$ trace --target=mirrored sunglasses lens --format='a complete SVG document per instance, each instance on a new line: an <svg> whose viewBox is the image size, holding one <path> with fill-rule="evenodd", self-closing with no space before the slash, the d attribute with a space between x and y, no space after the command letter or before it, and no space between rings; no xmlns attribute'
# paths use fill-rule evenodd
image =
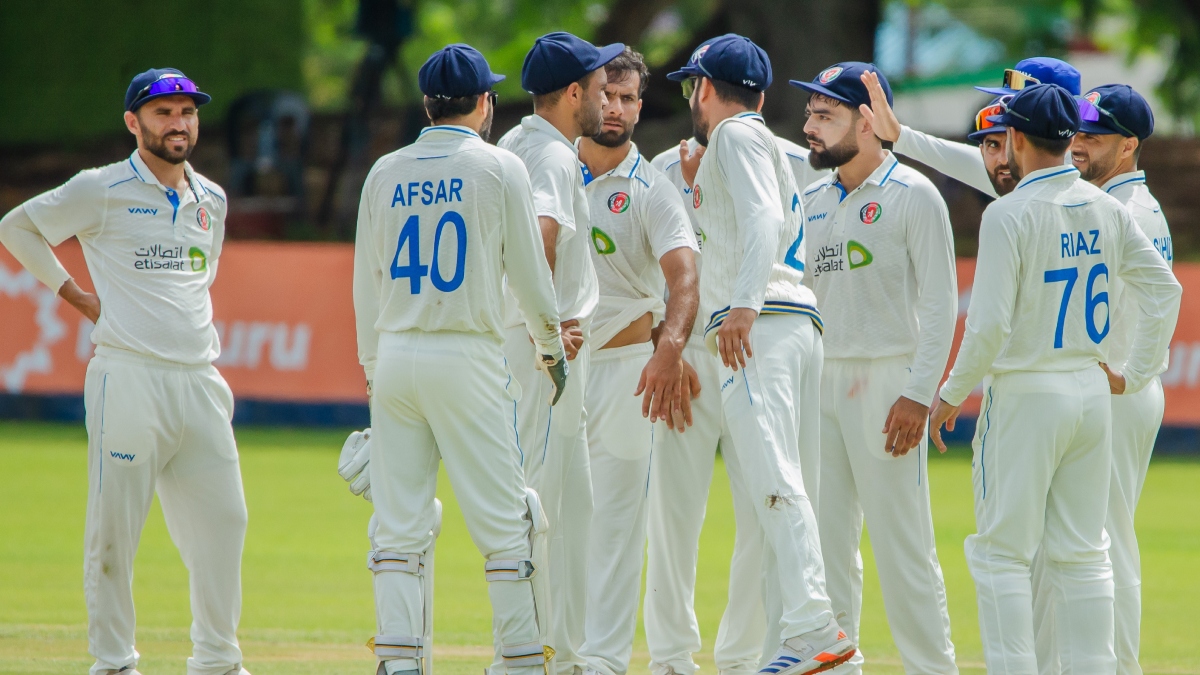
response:
<svg viewBox="0 0 1200 675"><path fill-rule="evenodd" d="M146 94L148 96L171 93L194 93L199 90L192 81L186 78L175 77L161 79L151 84Z"/></svg>
<svg viewBox="0 0 1200 675"><path fill-rule="evenodd" d="M1099 109L1086 99L1079 99L1079 109L1082 120L1088 122L1098 122L1101 115Z"/></svg>
<svg viewBox="0 0 1200 675"><path fill-rule="evenodd" d="M981 109L976 117L976 131L987 129L993 127L996 123L989 120L988 117L997 116L1003 114L1004 110L1002 106L997 104Z"/></svg>
<svg viewBox="0 0 1200 675"><path fill-rule="evenodd" d="M682 91L684 99L690 99L695 89L696 83L696 78L690 77L682 82Z"/></svg>

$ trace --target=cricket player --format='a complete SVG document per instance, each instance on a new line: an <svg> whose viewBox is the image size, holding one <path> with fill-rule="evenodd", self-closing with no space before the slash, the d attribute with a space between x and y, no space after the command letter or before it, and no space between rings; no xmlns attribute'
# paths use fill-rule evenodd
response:
<svg viewBox="0 0 1200 675"><path fill-rule="evenodd" d="M537 372L535 349L509 298L506 319L505 355L515 379L525 392L514 412L527 483L541 495L550 523L550 585L556 617L552 630L559 672L567 675L586 666L580 651L584 637L587 556L592 499L584 405L592 347L590 334L599 299L598 281L592 261L589 211L575 139L600 133L606 82L605 65L624 51L624 45L614 44L599 48L571 34L559 32L539 37L523 62L522 88L533 95L534 112L502 137L497 145L518 155L529 172L545 256L552 271L557 304L573 375L554 414L546 403L549 383Z"/></svg>
<svg viewBox="0 0 1200 675"><path fill-rule="evenodd" d="M126 91L124 120L138 147L127 160L81 172L62 186L25 202L0 220L0 240L23 266L96 325L91 337L96 346L85 380L89 488L85 531L84 588L87 607L89 652L96 658L91 675L136 674L135 613L132 592L133 564L142 529L155 494L159 496L167 526L189 572L193 654L187 661L188 675L246 675L236 635L241 606L240 567L247 517L232 423L233 395L213 363L220 350L209 293L222 248L226 207L224 191L187 164L199 132L198 107L212 100L179 70L150 69L134 77ZM96 294L84 292L63 268L51 249L73 236L81 242Z"/></svg>
<svg viewBox="0 0 1200 675"><path fill-rule="evenodd" d="M764 540L764 575L778 585L780 645L763 670L774 675L790 675L823 671L850 658L856 649L835 620L826 594L816 518L806 490L802 467L818 465L820 364L822 357L819 317L811 290L801 284L804 266L803 211L791 169L757 110L772 79L768 55L747 38L732 34L716 39L668 79L684 81L693 114L694 136L707 150L693 183L693 210L708 245L701 285L701 313L709 318L705 333L706 346L722 361L722 450L743 478Z"/></svg>
<svg viewBox="0 0 1200 675"><path fill-rule="evenodd" d="M629 48L605 66L608 86L601 133L579 141L591 217L592 254L600 289L600 300L592 326L592 366L585 399L594 506L588 560L584 655L590 672L623 675L628 671L636 625L646 527L648 483L656 431L655 419L662 417L674 427L671 398L684 394L679 410L689 409L695 374L689 369L685 385L682 354L695 319L699 296L694 258L697 245L684 208L672 184L644 159L632 139L649 73L641 55Z"/></svg>
<svg viewBox="0 0 1200 675"><path fill-rule="evenodd" d="M966 556L976 585L985 661L990 673L1037 674L1030 566L1039 547L1054 583L1056 656L1065 673L1115 673L1116 665L1113 644L1113 578L1103 531L1111 472L1111 393L1137 394L1162 370L1182 291L1165 262L1120 203L1080 178L1078 170L1060 163L1079 127L1081 117L1075 99L1058 85L1032 85L1015 94L997 120L1007 126L1009 162L1018 188L989 206L981 223L978 263L963 342L930 421L935 444L944 452L939 427L952 428L962 402L982 379L986 388L973 448L977 534L967 537ZM1108 355L1110 279L1119 278L1138 304L1138 329L1122 372L1111 371L1103 364Z"/></svg>
<svg viewBox="0 0 1200 675"><path fill-rule="evenodd" d="M1141 392L1112 397L1112 476L1105 529L1111 541L1109 553L1113 569L1115 592L1115 649L1120 675L1142 675L1138 661L1141 609L1141 569L1134 519L1156 437L1162 421L1165 403L1161 382L1156 374ZM1080 99L1081 120L1080 131L1071 147L1071 157L1082 178L1124 203L1135 223L1171 267L1173 255L1171 235L1160 206L1147 187L1144 173L1136 168L1143 141L1153 133L1154 116L1147 101L1129 85L1115 84L1094 88ZM1108 341L1108 366L1119 373L1131 355L1138 317L1136 295L1125 292L1119 279L1110 283L1110 299L1113 306L1112 333Z"/></svg>
<svg viewBox="0 0 1200 675"><path fill-rule="evenodd" d="M894 143L894 152L913 158L948 176L966 184L994 198L1009 193L1015 186L1010 171L1002 166L994 172L990 163L1002 164L1006 156L1004 149L995 147L996 138L981 138L973 134L971 139L980 141L979 151L970 145L941 139L900 124L879 87L869 86L872 96L871 108L862 112L882 140ZM1005 69L1001 87L975 87L981 91L997 96L1008 96L1032 84L1057 84L1073 95L1079 95L1081 77L1079 71L1066 62L1050 57L1033 57L1019 62L1011 69ZM976 133L986 130L986 117L998 115L992 113L976 120ZM868 82L872 76L866 75Z"/></svg>
<svg viewBox="0 0 1200 675"><path fill-rule="evenodd" d="M718 443L723 428L720 396L721 364L710 356L702 340L707 319L698 316L684 352L685 361L697 372L700 383L699 395L692 403L694 424L683 433L657 433L649 492L649 523L647 577L648 592L645 599L645 629L654 675L691 675L698 669L692 655L701 649L701 638L693 604L699 542ZM734 463L726 461L725 466L730 479L736 528L727 604L720 623L714 649L715 665L722 674L747 675L758 670L767 630L762 587L762 540L754 510ZM692 185L705 148L692 138L657 155L650 164L663 171L682 196L697 240L703 241L692 206ZM784 138L774 137L793 172L797 186L807 185L829 174L811 167L808 150ZM808 494L816 493L817 470L803 473Z"/></svg>
<svg viewBox="0 0 1200 675"><path fill-rule="evenodd" d="M953 239L947 206L932 183L886 150L858 108L871 102L861 74L874 73L890 102L890 85L873 64L846 61L822 70L811 82L791 80L791 84L810 92L805 129L814 167L835 169L834 175L809 187L803 196L807 230L806 283L814 289L825 327L826 349L822 372L820 446L821 491L818 515L829 597L851 640L859 641L863 576L859 546L865 516L876 560L890 628L907 672L957 675L944 583L936 552L927 473L926 422L950 352L957 314L957 287ZM862 673L862 651L834 672Z"/></svg>
<svg viewBox="0 0 1200 675"><path fill-rule="evenodd" d="M415 143L382 157L370 171L362 192L355 249L354 298L360 357L371 392L370 482L377 523L367 564L374 574L378 633L372 642L380 675L431 673L433 547L441 517L434 498L439 460L444 461L473 541L487 560L484 567L494 619L495 644L503 665L492 673L538 675L554 667L546 572L546 520L535 491L526 488L513 419L515 400L522 395L504 361L502 302L505 277L550 384L545 404L554 405L565 388L567 371L550 273L542 255L531 188L523 163L511 153L487 144L494 104L493 86L504 78L493 74L483 56L468 45L452 44L431 56L418 72L426 110L432 122ZM540 396L532 386L523 396Z"/></svg>

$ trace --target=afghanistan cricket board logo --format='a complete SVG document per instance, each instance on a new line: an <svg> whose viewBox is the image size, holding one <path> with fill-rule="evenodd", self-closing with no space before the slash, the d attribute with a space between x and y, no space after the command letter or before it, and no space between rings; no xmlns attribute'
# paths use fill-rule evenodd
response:
<svg viewBox="0 0 1200 675"><path fill-rule="evenodd" d="M199 226L202 231L208 231L210 227L210 219L206 210L201 206L197 211L196 219Z"/></svg>
<svg viewBox="0 0 1200 675"><path fill-rule="evenodd" d="M818 77L818 82L821 84L827 84L837 78L844 70L844 68L839 66L833 66L821 72Z"/></svg>
<svg viewBox="0 0 1200 675"><path fill-rule="evenodd" d="M611 212L615 214L623 213L628 209L630 202L630 198L627 193L619 191L609 196L608 201L608 207Z"/></svg>
<svg viewBox="0 0 1200 675"><path fill-rule="evenodd" d="M1086 94L1083 98L1096 107L1101 97L1101 93L1094 91Z"/></svg>
<svg viewBox="0 0 1200 675"><path fill-rule="evenodd" d="M870 202L862 207L859 214L860 220L865 224L872 224L878 221L882 214L882 208L880 204L876 202Z"/></svg>
<svg viewBox="0 0 1200 675"><path fill-rule="evenodd" d="M703 200L702 193L700 186L698 184L693 187L693 208L696 209L700 208Z"/></svg>

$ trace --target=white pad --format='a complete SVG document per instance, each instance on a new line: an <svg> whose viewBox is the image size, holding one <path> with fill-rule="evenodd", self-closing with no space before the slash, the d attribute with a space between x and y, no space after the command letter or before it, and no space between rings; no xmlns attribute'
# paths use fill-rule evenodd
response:
<svg viewBox="0 0 1200 675"><path fill-rule="evenodd" d="M435 498L434 503L436 515L432 530L433 542L425 553L396 553L385 551L370 551L367 560L368 568L376 575L383 573L404 573L416 576L421 580L421 600L423 608L423 628L421 636L376 635L370 644L383 670L383 661L406 659L416 660L421 675L433 675L433 651L434 554L437 539L440 534L442 521L442 503ZM369 533L373 535L375 522L373 515Z"/></svg>
<svg viewBox="0 0 1200 675"><path fill-rule="evenodd" d="M349 483L350 491L356 495L361 495L371 502L369 465L371 429L367 428L363 432L356 431L351 433L344 444L339 457L338 472L341 477Z"/></svg>
<svg viewBox="0 0 1200 675"><path fill-rule="evenodd" d="M488 582L529 582L533 596L535 616L539 641L514 644L503 642L506 636L500 635L501 644L500 655L507 671L518 668L542 666L546 674L556 673L555 651L549 644L551 622L549 589L546 575L537 573L548 561L548 544L547 539L548 523L537 494L532 488L526 488L527 516L531 523L530 531L531 555L530 559L492 559L485 564L485 577Z"/></svg>

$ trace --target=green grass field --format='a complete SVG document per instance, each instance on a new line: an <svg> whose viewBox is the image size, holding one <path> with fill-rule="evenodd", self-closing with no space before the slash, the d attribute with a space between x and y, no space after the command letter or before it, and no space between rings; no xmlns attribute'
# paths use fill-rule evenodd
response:
<svg viewBox="0 0 1200 675"><path fill-rule="evenodd" d="M256 675L372 674L374 660L364 644L375 630L370 576L364 565L369 504L350 495L334 468L345 433L307 430L242 429L238 432L250 519L244 562L244 608L240 634L248 668ZM81 425L44 425L0 423L0 491L5 503L0 521L0 673L84 673L92 662L86 651L86 618L82 589L82 550L86 481L86 439ZM1152 466L1139 516L1144 575L1143 665L1147 673L1200 673L1200 519L1200 462L1158 461ZM444 481L439 490L447 513L438 551L436 623L437 667L442 674L476 673L490 661L490 614L480 556L470 543L450 488ZM182 674L190 648L186 574L156 505L151 512L137 560L135 587L141 671L147 675ZM968 450L957 447L949 457L932 459L929 466L940 555L943 564L960 667L964 673L983 673L973 587L963 559L962 541L973 529ZM722 470L716 472L704 534L696 602L706 648L710 650L724 603L733 525L728 485ZM863 542L867 568L862 645L869 659L868 674L902 673L886 623L868 544ZM645 674L648 657L639 627L632 673ZM710 653L697 655L705 672L714 673Z"/></svg>

